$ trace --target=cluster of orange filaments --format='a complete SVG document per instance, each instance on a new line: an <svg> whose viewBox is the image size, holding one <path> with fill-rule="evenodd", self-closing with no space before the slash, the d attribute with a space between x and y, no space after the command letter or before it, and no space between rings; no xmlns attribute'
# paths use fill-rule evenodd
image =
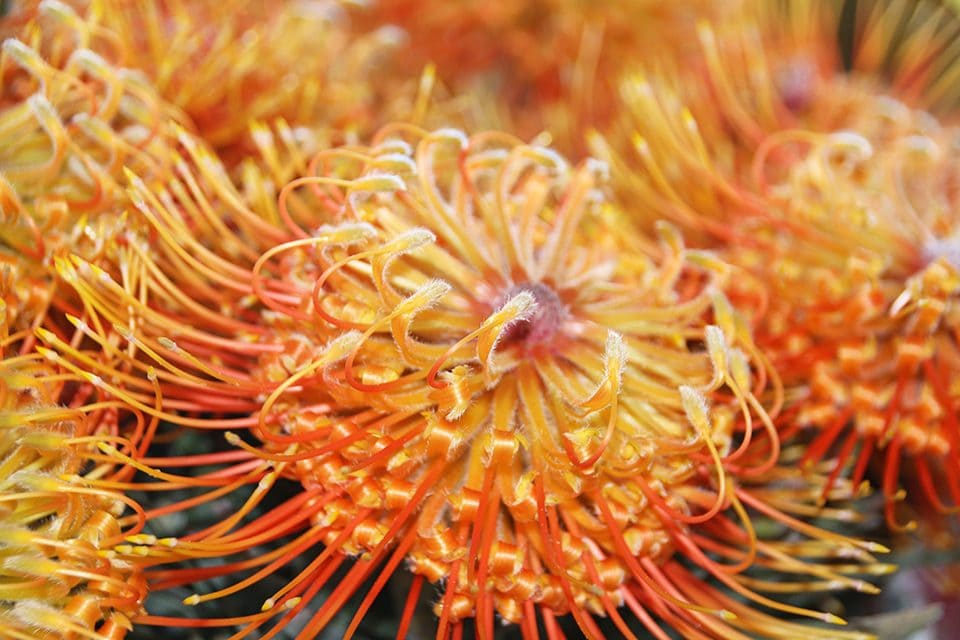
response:
<svg viewBox="0 0 960 640"><path fill-rule="evenodd" d="M330 127L342 132L370 126L371 110L379 95L391 91L391 78L386 74L371 82L379 64L397 43L399 35L392 29L372 30L368 34L351 33L345 3L340 0L303 0L278 6L244 0L202 0L185 3L131 3L124 0L96 0L89 9L90 19L115 34L119 63L143 70L152 80L160 96L184 111L200 136L232 160L246 146L250 123L280 118L321 129Z"/></svg>
<svg viewBox="0 0 960 640"><path fill-rule="evenodd" d="M137 533L145 522L138 505L120 493L90 486L90 480L120 482L132 475L132 470L117 466L96 452L96 443L113 440L132 454L136 451L130 440L119 435L131 413L121 402L92 398L89 384L65 393L75 378L56 373L56 369L37 353L5 359L0 366L0 575L0 636L13 639L81 639L112 640L122 638L132 626L132 618L141 613L147 587L140 568L117 555L113 547L123 544L125 535ZM134 527L122 533L119 518L127 505L140 514ZM141 437L148 426L140 413L132 436Z"/></svg>
<svg viewBox="0 0 960 640"><path fill-rule="evenodd" d="M724 638L757 631L769 637L861 637L784 621L759 612L752 604L833 623L837 617L780 603L759 592L875 587L849 574L888 571L870 555L881 547L824 531L788 516L814 513L818 497L852 494L847 482L806 478L779 466L779 440L762 399L776 412L780 393L746 327L719 292L726 269L709 255L690 253L668 225L652 257L625 252L615 231L622 222L603 194L605 166L590 159L573 168L555 152L495 132L474 135L395 124L380 131L369 147L351 146L317 153L306 174L282 188L275 209L250 210L210 155L183 137L184 150L203 186L190 193L151 189L132 174L130 198L158 240L153 252L133 249L121 264L102 268L78 258L58 262L61 275L82 297L87 318L73 323L128 370L87 358L64 340L41 336L60 353L62 366L149 415L187 426L236 430L249 425L260 446L228 433L237 450L205 461L238 463L192 482L210 493L157 511L166 514L254 482L258 487L238 512L216 527L169 541L142 541L133 552L158 563L189 557L224 557L295 532L293 540L262 559L231 562L211 569L161 569L149 574L155 589L260 566L252 576L220 591L190 596L192 605L240 591L321 542L325 549L250 617L193 621L144 616L141 623L245 626L243 637L279 615L274 632L300 612L323 587L332 589L302 633L317 634L371 575L378 575L348 630L351 636L389 577L404 560L416 576L397 637L404 637L424 580L441 585L438 638L462 632L463 619L475 618L479 635L492 638L495 613L536 638L538 612L551 638L560 637L554 616L570 612L586 635L600 637L594 615L608 615L624 635L632 637L618 607L625 606L658 638L670 627L692 637ZM304 492L289 504L242 524L281 475L301 482ZM798 530L802 540L762 539L750 519L758 513ZM109 446L102 450L179 488L192 480L158 471ZM189 230L212 223L211 209L238 231L194 241ZM755 565L800 577L775 584L749 573ZM360 556L338 585L328 584L347 554ZM699 566L724 586L721 591L686 567ZM153 399L135 372L151 372ZM851 520L854 512L826 509L822 515ZM249 414L241 418L212 418L209 413ZM141 273L134 286L118 276Z"/></svg>
<svg viewBox="0 0 960 640"><path fill-rule="evenodd" d="M0 62L0 117L3 155L0 161L5 179L4 190L8 214L34 214L33 227L45 225L54 231L63 226L56 215L91 213L109 209L124 190L115 182L123 165L149 176L159 173L165 150L162 132L175 113L161 102L141 74L118 66L91 48L98 32L65 6L55 3L43 3L39 16L18 37L4 40ZM26 243L22 252L29 254L40 249Z"/></svg>
<svg viewBox="0 0 960 640"><path fill-rule="evenodd" d="M810 592L878 590L863 578L891 571L873 555L884 547L810 524L869 520L847 505L876 477L890 530L913 529L916 511L939 516L960 512L960 227L959 130L936 118L958 104L960 20L947 0L869 0L693 2L540 0L520 6L463 0L423 7L408 0L252 2L245 0L27 0L0 18L0 427L0 637L120 640L134 624L234 628L233 638L339 633L352 638L401 564L413 575L396 636L416 635L417 609L432 589L437 638L496 637L495 621L517 624L523 638L564 638L562 615L586 637L633 636L641 626L654 638L867 638L809 600ZM159 427L213 431L225 452L165 455ZM229 501L235 508L205 529L192 524L158 540L165 516ZM141 607L147 593L186 588L191 616L173 617ZM235 594L246 615L196 618ZM278 575L286 581L250 613L247 603ZM427 128L442 120L523 134ZM177 496L137 505L126 492ZM597 157L569 164L555 149Z"/></svg>
<svg viewBox="0 0 960 640"><path fill-rule="evenodd" d="M249 123L279 118L325 130L329 127L344 132L369 126L372 107L383 93L395 88L386 73L376 84L367 81L376 74L377 65L398 42L399 33L388 28L367 33L351 33L345 6L337 0L302 0L280 6L243 0L201 0L149 3L108 0L77 1L33 0L24 3L13 23L24 23L17 37L25 33L44 38L59 31L72 30L71 39L59 42L60 51L82 46L146 84L170 106L175 117L233 161L249 151Z"/></svg>
<svg viewBox="0 0 960 640"><path fill-rule="evenodd" d="M455 92L452 102L467 101L465 120L471 129L492 128L508 130L526 140L548 130L555 148L583 156L582 130L589 126L606 126L616 113L616 78L628 62L671 51L679 55L690 47L696 20L711 20L741 4L741 0L728 1L722 7L711 1L693 0L682 3L665 3L654 0L533 0L520 4L484 2L480 0L457 0L435 4L426 12L417 0L383 0L355 15L360 24L396 24L408 34L411 45L398 65L414 75L427 65Z"/></svg>
<svg viewBox="0 0 960 640"><path fill-rule="evenodd" d="M929 504L945 512L960 500L960 437L956 422L958 346L956 337L958 278L956 209L960 176L951 157L959 132L941 125L930 115L883 95L858 77L838 76L818 62L790 55L790 38L771 39L765 56L742 27L726 40L705 25L701 29L703 75L720 108L702 102L668 80L652 76L632 78L622 86L632 110L629 127L656 122L655 135L634 138L634 148L628 155L595 138L596 151L611 160L621 192L654 204L652 209L694 231L697 238L749 275L736 294L759 301L754 319L756 336L783 377L791 403L784 429L816 424L823 430L804 453L809 462L835 453L834 476L846 469L855 486L864 478L873 451L885 448L883 482L889 524L894 525L902 456L908 453ZM920 33L943 35L942 10L919 9L913 37L904 36L905 48L919 47ZM892 17L882 12L864 35L865 48ZM797 23L797 41L804 41L811 23ZM749 74L742 74L730 60L748 60ZM941 37L929 44L932 59ZM937 477L946 481L936 490Z"/></svg>
<svg viewBox="0 0 960 640"><path fill-rule="evenodd" d="M176 69L143 64L149 47L136 36L171 37L157 25L171 25L195 64L199 50L223 54L235 45L233 35L224 40L197 39L196 22L155 15L150 4L121 2L66 3L46 0L19 5L0 27L5 38L0 51L0 355L4 356L0 386L0 559L0 636L14 638L122 638L141 612L148 577L140 551L144 543L157 544L154 537L140 533L147 515L122 492L155 488L148 483L130 484L136 465L117 464L116 456L143 459L160 418L159 407L172 374L122 362L131 353L118 355L113 328L94 319L86 326L84 304L60 279L70 253L96 264L124 264L121 280L128 291L137 291L145 273L125 267L150 246L140 241L129 215L123 170L132 170L152 184L164 182L182 199L199 187L189 179L173 184L177 172L174 137L192 141L196 117L202 133L219 143L245 129L251 117L272 117L296 102L306 110L311 87L293 79L302 92L265 90L276 74L255 65L228 65L236 82L214 82L214 102L232 92L250 108L230 120L215 118L216 128L201 118L200 98L180 86L186 61L166 58ZM286 38L286 54L298 55L305 42L325 42L340 26L328 13L285 14L267 24L244 12L232 15L246 32L250 59L261 63L272 42ZM341 59L339 91L326 95L343 105L367 104L345 94L354 88L362 93L368 54L383 47L383 37L355 41L354 54ZM55 353L36 346L37 337L48 344L74 347L85 370L82 376L63 372L41 356L57 361ZM131 402L106 395L89 370L110 371L108 378L153 411L150 419ZM196 387L166 401L165 406L186 411L199 407ZM274 128L286 143L307 138L281 123ZM243 167L241 174L263 192L270 180ZM256 403L223 403L224 411L254 411ZM138 28L117 32L119 25L139 18ZM143 73L176 75L165 84ZM194 73L193 80L215 72L205 66ZM298 64L299 70L313 74L315 66ZM136 515L120 517L126 504ZM330 59L318 55L312 62L323 65ZM178 487L166 477L162 489ZM295 66L288 57L278 67ZM289 39L294 25L300 38ZM190 90L207 83L189 82Z"/></svg>
<svg viewBox="0 0 960 640"><path fill-rule="evenodd" d="M946 142L956 134L929 127L896 135L874 147L867 139L848 132L811 138L811 155L804 165L795 165L784 179L803 191L804 198L773 197L785 214L808 225L811 237L784 250L784 267L803 265L797 272L815 276L822 297L814 304L772 305L770 342L785 337L779 366L783 376L809 385L796 421L801 424L818 424L826 428L807 450L808 460L823 456L837 442L838 466L844 464L859 439L863 444L852 472L853 482L860 483L875 447L886 447L883 483L889 523L893 524L901 454L908 454L929 503L944 512L949 510L940 494L950 495L946 502L960 503L960 433L957 429L956 405L960 391L949 384L958 363L956 302L960 293L960 275L954 253L957 168L944 160ZM859 251L831 268L830 262L843 255L838 244L831 248L826 239L844 243L847 233L861 239ZM847 218L847 229L835 234L832 220L838 211ZM810 322L795 323L799 313L809 313ZM947 480L941 490L935 489L934 476ZM856 429L840 439L848 420Z"/></svg>
<svg viewBox="0 0 960 640"><path fill-rule="evenodd" d="M74 252L94 261L115 248L114 241L126 232L120 206L126 195L119 181L126 166L153 180L169 169L164 132L174 116L140 74L116 66L90 48L101 32L59 2L44 2L35 18L18 32L18 37L4 40L0 54L0 249L0 263L11 282L4 290L8 327L23 338L23 349L28 351L34 340L30 329L42 323L50 308L68 304L52 285L51 257Z"/></svg>

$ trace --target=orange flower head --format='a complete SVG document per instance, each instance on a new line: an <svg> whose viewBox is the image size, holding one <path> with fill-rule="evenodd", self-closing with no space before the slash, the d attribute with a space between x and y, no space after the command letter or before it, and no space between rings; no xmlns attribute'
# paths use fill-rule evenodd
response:
<svg viewBox="0 0 960 640"><path fill-rule="evenodd" d="M101 45L122 64L143 71L166 101L180 108L196 128L196 133L232 162L241 159L251 148L248 132L251 124L283 118L295 124L324 130L335 129L338 136L369 128L373 112L399 89L389 73L382 72L400 39L395 29L386 28L365 33L352 29L341 1L298 1L286 3L260 3L243 0L204 0L187 3L132 3L125 0L99 0L91 3L88 14L92 23L110 32Z"/></svg>
<svg viewBox="0 0 960 640"><path fill-rule="evenodd" d="M132 628L131 619L139 613L147 590L141 569L116 553L127 534L137 534L144 521L123 532L120 517L126 504L143 515L136 503L117 492L89 486L89 479L122 481L132 474L99 457L94 444L114 439L132 447L129 441L116 436L119 420L130 412L116 402L89 400L90 385L67 394L65 379L74 384L83 380L57 374L56 370L38 354L5 359L0 364L0 553L0 635L6 638L117 640Z"/></svg>
<svg viewBox="0 0 960 640"><path fill-rule="evenodd" d="M901 458L907 454L929 504L946 513L960 499L960 446L955 417L956 395L949 382L956 367L957 225L957 168L949 156L958 132L904 101L942 106L949 103L942 80L951 73L948 37L960 24L947 10L922 2L909 11L905 2L866 11L857 31L856 73L838 73L841 50L818 35L835 15L795 5L785 28L747 20L717 30L701 27L703 83L720 107L705 102L705 93L686 95L678 83L655 75L627 80L623 87L633 111L635 165L597 136L595 149L610 160L624 197L642 197L657 212L693 229L698 242L711 246L745 274L731 297L755 300L754 331L790 390L792 427L816 424L823 430L805 454L808 463L832 455L835 476L845 469L856 486L865 476L872 451L885 449L883 482L888 522L895 527ZM876 58L876 42L892 38L894 24L901 24L892 64L884 68ZM939 69L941 76L922 74L922 70ZM801 45L820 42L805 53Z"/></svg>
<svg viewBox="0 0 960 640"><path fill-rule="evenodd" d="M230 165L240 162L254 148L248 131L253 124L281 119L319 131L323 136L339 140L370 129L375 112L390 108L391 99L405 100L411 80L395 77L390 60L402 38L394 26L362 32L353 28L341 0L299 0L281 3L240 0L194 0L190 2L130 2L126 0L29 0L19 5L0 30L23 38L24 32L46 41L66 30L73 31L68 39L55 38L59 52L81 47L147 84L170 108L178 121L215 148Z"/></svg>
<svg viewBox="0 0 960 640"><path fill-rule="evenodd" d="M11 284L4 289L8 331L22 335L25 352L34 343L30 328L39 325L51 308L75 310L66 299L53 293L52 259L72 252L94 261L114 251L130 228L121 208L127 202L121 174L125 166L151 181L165 176L172 170L167 135L177 113L162 101L140 73L120 67L88 46L101 30L58 2L44 2L35 16L3 43L0 55L0 260L0 269Z"/></svg>
<svg viewBox="0 0 960 640"><path fill-rule="evenodd" d="M718 637L758 627L772 637L861 637L779 620L752 608L754 604L834 623L834 616L775 602L758 589L875 588L847 573L889 570L870 554L882 547L818 529L788 514L809 515L825 486L778 466L779 440L760 397L777 404L776 384L744 325L718 290L725 268L709 255L687 252L675 231L664 225L656 258L623 250L623 218L604 199L605 166L591 159L572 167L556 152L497 133L476 134L393 125L371 142L316 153L305 176L289 182L278 194L275 225L256 220L201 149L185 147L205 185L192 194L229 215L263 253L249 261L228 237L207 245L186 231L200 208L186 195L172 199L131 175L131 198L156 233L157 251L138 253L122 268L101 269L78 259L61 264L61 275L82 294L88 314L86 336L106 345L118 339L94 329L93 318L109 319L131 349L112 348L119 361L141 369L151 360L163 370L162 397L152 407L130 377L112 383L111 366L87 362L66 342L54 345L72 371L96 375L101 387L145 412L188 427L229 428L239 464L198 480L215 494L253 482L258 488L222 525L146 551L158 562L227 555L295 533L255 574L227 588L186 598L191 606L238 592L318 543L325 548L257 613L240 619L182 620L142 615L147 624L245 625L248 634L278 615L275 631L295 617L322 588L329 590L302 633L319 634L369 576L377 576L347 631L349 637L400 562L417 576L400 627L404 635L424 580L441 585L438 637L461 632L464 619L475 618L479 634L492 638L495 613L533 638L538 613L555 637L557 614L571 613L585 634L601 636L595 615L607 615L621 632L629 635L619 607L625 607L653 632ZM297 480L304 491L288 504L241 525L281 476ZM750 513L772 517L809 540L766 540L757 536ZM746 575L752 565L767 562L804 579L784 586ZM188 584L205 572L183 567L164 571L163 585ZM251 403L259 407L242 418L209 417ZM339 583L329 582L348 554L358 558ZM117 278L130 270L147 274L136 288ZM217 575L252 565L240 559L215 569ZM723 586L718 588L686 567L696 564ZM822 515L857 519L850 510L827 510ZM258 445L235 432L248 425ZM852 493L841 480L835 493Z"/></svg>

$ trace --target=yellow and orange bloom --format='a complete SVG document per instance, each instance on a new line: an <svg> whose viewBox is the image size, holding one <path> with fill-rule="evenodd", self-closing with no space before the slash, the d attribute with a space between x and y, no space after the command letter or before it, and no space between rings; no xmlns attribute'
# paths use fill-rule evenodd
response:
<svg viewBox="0 0 960 640"><path fill-rule="evenodd" d="M140 73L116 65L88 47L101 31L58 2L47 2L15 35L3 41L0 57L0 262L3 270L6 329L24 339L18 343L25 354L33 345L33 329L43 324L51 310L79 312L63 291L55 287L52 258L75 253L95 261L118 250L129 230L123 208L128 203L122 182L124 166L141 174L148 180L162 179L173 169L167 137L176 121L176 111L164 103Z"/></svg>
<svg viewBox="0 0 960 640"><path fill-rule="evenodd" d="M125 482L134 470L117 465L97 451L96 443L111 442L133 454L138 445L132 440L154 425L116 400L99 399L94 389L77 378L62 374L39 353L24 356L7 357L0 365L0 566L0 636L13 639L78 639L113 640L125 637L146 596L146 583L141 569L115 552L127 535L138 535L145 521L141 507L121 493L91 486L92 482ZM134 511L130 524L122 529L120 516L128 507Z"/></svg>
<svg viewBox="0 0 960 640"><path fill-rule="evenodd" d="M10 20L42 38L66 26L75 29L74 39L112 64L150 83L151 89L177 112L177 119L231 161L238 161L251 151L250 125L282 118L296 125L313 128L335 140L369 129L373 119L409 82L395 83L385 63L402 38L396 29L385 28L364 33L352 28L345 3L333 0L287 2L238 0L197 0L156 3L124 0L95 0L91 2L47 0L26 2Z"/></svg>
<svg viewBox="0 0 960 640"><path fill-rule="evenodd" d="M588 638L647 632L656 638L867 638L835 629L843 612L808 597L821 591L878 591L868 580L893 570L875 557L884 547L811 524L872 522L866 479L879 479L887 524L898 532L926 514L924 543L953 543L950 515L960 510L959 230L956 112L960 24L955 2L890 0L713 3L537 1L519 7L461 0L423 8L406 0L347 2L47 0L18 3L0 24L0 384L0 636L121 639L132 625L235 628L235 637L274 636L291 625L310 638L342 627L352 636L402 564L413 574L396 637L408 635L430 589L437 637L495 637L496 620L516 624L524 638L560 638L573 623ZM218 521L157 538L161 518L225 499L235 506ZM167 454L165 441L184 429L227 440L226 452ZM189 614L142 609L146 593L186 589ZM287 581L252 612L248 600L279 574ZM210 614L225 597L242 604L245 614ZM512 131L465 134L448 123Z"/></svg>
<svg viewBox="0 0 960 640"><path fill-rule="evenodd" d="M201 577L259 566L253 575L228 588L187 598L192 606L238 592L320 543L324 550L254 615L224 619L137 618L147 624L245 625L246 634L278 617L277 629L299 614L320 589L331 588L302 633L317 634L369 577L377 576L348 629L352 634L387 580L404 561L416 576L398 634L403 637L424 581L441 585L438 638L461 633L465 619L474 618L479 635L492 638L495 616L519 624L526 637L536 637L537 616L557 638L556 615L571 613L586 635L600 635L594 616L608 616L626 636L623 606L658 637L669 627L688 637L735 637L756 632L771 637L863 637L777 619L754 606L835 623L836 616L780 603L759 592L874 587L851 574L887 572L872 556L882 547L804 524L821 494L851 495L844 480L811 479L779 466L779 439L767 409L778 410L778 386L746 327L719 292L726 268L706 254L690 254L668 225L647 255L625 251L623 215L605 200L605 166L589 159L574 167L553 151L495 132L476 134L393 125L381 130L370 143L319 152L306 173L281 189L275 210L254 214L199 148L185 148L205 186L187 200L171 199L131 174L131 199L158 241L154 251L130 253L128 264L102 268L78 258L59 262L61 276L82 296L89 318L76 325L128 368L157 370L159 399L152 405L142 382L115 373L116 364L86 360L64 340L50 340L67 368L141 411L184 426L230 430L229 439L239 462L197 482L213 496L253 482L257 488L239 511L211 529L138 549L151 565L192 557L224 557L292 533L294 539L262 559L229 562L210 570L156 568L154 587L188 584ZM215 203L250 242L201 243L189 231L200 201ZM244 523L279 477L295 478L304 488L295 501ZM761 539L751 520L759 514L797 530L800 540ZM191 482L145 466L118 450L105 451L178 487ZM359 556L339 584L327 585L347 555ZM779 584L751 574L755 566L780 572ZM139 287L129 287L118 274L143 273ZM822 510L826 517L857 519L854 511ZM206 417L247 411L249 418ZM240 436L247 426L257 443Z"/></svg>
<svg viewBox="0 0 960 640"><path fill-rule="evenodd" d="M389 63L402 39L395 29L385 28L364 33L351 26L347 8L352 3L339 1L253 2L246 0L208 0L162 3L132 3L121 0L104 0L92 3L90 18L116 35L117 54L122 64L142 70L152 81L159 94L187 114L197 134L227 159L238 160L252 150L248 129L255 123L284 119L292 124L318 130L327 139L340 140L370 129L380 109L385 108L406 83L395 83Z"/></svg>
<svg viewBox="0 0 960 640"><path fill-rule="evenodd" d="M838 46L820 37L821 48L803 49L838 15L793 4L784 25L746 19L714 29L701 25L702 57L691 83L653 74L626 80L622 88L630 109L625 126L634 128L633 150L619 152L597 135L593 143L598 154L611 160L622 197L641 199L653 214L667 216L748 276L731 296L753 301L755 334L785 381L790 401L784 429L813 424L823 429L804 455L809 463L833 455L835 476L845 469L855 485L863 479L874 450L884 449L883 484L889 524L897 527L901 459L909 459L928 503L946 513L960 499L960 437L956 422L956 310L957 290L956 227L957 168L952 156L958 131L896 98L942 106L949 102L944 83L955 71L948 42L959 26L956 17L933 3L894 3L867 13L854 51L855 71L842 74ZM878 43L890 38L896 24L905 25L885 71L889 85L857 68L879 75Z"/></svg>

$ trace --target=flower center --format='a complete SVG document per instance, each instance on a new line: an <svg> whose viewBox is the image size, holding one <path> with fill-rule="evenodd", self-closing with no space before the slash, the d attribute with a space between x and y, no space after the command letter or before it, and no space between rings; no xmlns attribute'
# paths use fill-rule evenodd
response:
<svg viewBox="0 0 960 640"><path fill-rule="evenodd" d="M527 349L548 343L552 340L559 330L567 314L567 309L558 294L547 284L537 283L522 283L511 287L502 295L498 307L519 293L524 292L532 294L536 303L534 311L528 318L515 322L507 328L501 339L501 345L505 347L522 342Z"/></svg>
<svg viewBox="0 0 960 640"><path fill-rule="evenodd" d="M776 84L784 104L792 113L800 113L806 110L814 98L817 76L817 70L813 61L805 57L795 56L780 69L775 78Z"/></svg>
<svg viewBox="0 0 960 640"><path fill-rule="evenodd" d="M955 233L944 238L931 239L924 243L922 258L925 264L929 264L939 259L943 258L955 269L960 270L960 234Z"/></svg>

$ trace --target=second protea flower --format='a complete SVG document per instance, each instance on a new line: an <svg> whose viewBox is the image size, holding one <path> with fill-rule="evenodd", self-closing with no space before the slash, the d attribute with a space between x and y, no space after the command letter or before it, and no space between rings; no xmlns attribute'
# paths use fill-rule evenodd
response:
<svg viewBox="0 0 960 640"><path fill-rule="evenodd" d="M808 426L820 428L804 457L812 465L826 458L834 476L845 474L858 486L879 450L885 463L877 465L887 503L887 522L899 529L896 507L904 496L901 486L921 488L919 503L949 514L960 499L960 437L957 430L957 303L960 284L958 265L956 130L911 103L944 107L950 103L946 82L956 71L955 52L948 46L960 27L957 17L938 3L858 3L852 72L842 72L840 44L823 35L835 33L840 16L830 4L789 3L768 15L766 2L715 26L700 25L701 55L684 71L685 83L666 73L626 78L621 87L629 109L624 114L633 148L622 154L595 136L595 150L614 164L615 180L623 197L646 202L654 215L635 217L644 226L665 215L742 271L731 296L750 301L756 337L783 377L790 401L783 434Z"/></svg>

